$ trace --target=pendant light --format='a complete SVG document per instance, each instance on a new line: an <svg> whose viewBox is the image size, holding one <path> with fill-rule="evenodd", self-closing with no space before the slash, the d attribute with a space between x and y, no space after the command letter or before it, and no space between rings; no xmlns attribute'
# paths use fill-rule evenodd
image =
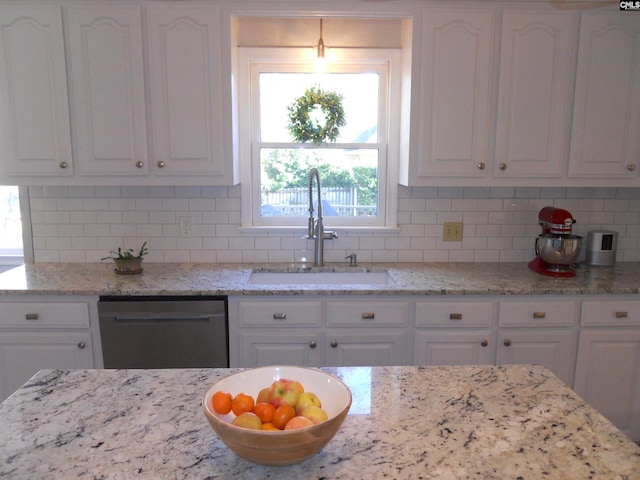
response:
<svg viewBox="0 0 640 480"><path fill-rule="evenodd" d="M316 72L321 73L325 72L326 66L325 51L325 47L322 35L323 33L323 20L321 17L320 22L320 35L317 46L317 53L315 63L315 68Z"/></svg>

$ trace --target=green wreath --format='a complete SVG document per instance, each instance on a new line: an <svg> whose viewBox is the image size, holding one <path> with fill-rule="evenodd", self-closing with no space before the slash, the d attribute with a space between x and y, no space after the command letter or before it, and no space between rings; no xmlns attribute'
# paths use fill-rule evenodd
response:
<svg viewBox="0 0 640 480"><path fill-rule="evenodd" d="M304 143L310 141L316 144L320 144L329 140L335 142L339 135L341 127L346 124L344 110L342 104L343 96L334 92L324 91L318 86L314 86L307 89L304 95L298 98L288 107L289 115L289 123L288 128L295 141ZM316 108L320 108L325 118L325 122L322 126L312 118L311 114Z"/></svg>

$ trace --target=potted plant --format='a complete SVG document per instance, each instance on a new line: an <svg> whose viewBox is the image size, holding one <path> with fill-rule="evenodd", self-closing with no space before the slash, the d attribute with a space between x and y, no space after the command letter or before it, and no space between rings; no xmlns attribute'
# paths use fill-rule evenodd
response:
<svg viewBox="0 0 640 480"><path fill-rule="evenodd" d="M100 260L113 259L116 266L115 273L124 275L131 274L138 274L142 272L142 264L143 256L148 253L146 240L142 245L137 254L131 249L124 250L120 247L115 251L110 251L111 256L104 257Z"/></svg>

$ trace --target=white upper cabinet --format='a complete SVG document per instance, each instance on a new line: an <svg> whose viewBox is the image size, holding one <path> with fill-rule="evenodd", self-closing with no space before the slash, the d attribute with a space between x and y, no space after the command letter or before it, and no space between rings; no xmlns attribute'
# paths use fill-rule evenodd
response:
<svg viewBox="0 0 640 480"><path fill-rule="evenodd" d="M82 175L139 175L147 173L147 147L141 16L139 6L110 5L106 6L73 6L68 7L69 37L72 82L71 89L74 107L75 145L78 160L77 171Z"/></svg>
<svg viewBox="0 0 640 480"><path fill-rule="evenodd" d="M199 6L153 6L148 7L150 93L152 118L153 172L158 175L205 175L215 177L210 183L223 183L230 179L231 165L225 165L223 148L222 107L222 74L219 6L215 5Z"/></svg>
<svg viewBox="0 0 640 480"><path fill-rule="evenodd" d="M11 175L31 175L70 176L73 172L63 32L60 6L0 6L0 182L12 183Z"/></svg>
<svg viewBox="0 0 640 480"><path fill-rule="evenodd" d="M454 8L444 10L425 8L423 12L422 39L420 58L420 96L414 102L419 112L419 124L414 130L419 138L417 156L410 166L409 184L420 185L435 177L483 177L487 175L490 152L492 97L492 78L495 46L494 37L496 14L491 10L458 10Z"/></svg>
<svg viewBox="0 0 640 480"><path fill-rule="evenodd" d="M569 176L577 178L600 178L637 179L640 165L640 19L638 15L621 12L606 14L595 12L583 12L581 20L574 107L572 136L569 169Z"/></svg>
<svg viewBox="0 0 640 480"><path fill-rule="evenodd" d="M495 177L558 177L566 174L566 158L568 150L571 106L571 82L574 63L573 57L577 17L573 12L521 11L504 11L502 23L498 108L496 131L496 156L494 171Z"/></svg>

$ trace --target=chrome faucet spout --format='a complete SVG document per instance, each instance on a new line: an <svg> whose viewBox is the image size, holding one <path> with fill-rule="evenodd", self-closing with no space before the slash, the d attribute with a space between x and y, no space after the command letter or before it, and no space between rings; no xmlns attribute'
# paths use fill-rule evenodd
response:
<svg viewBox="0 0 640 480"><path fill-rule="evenodd" d="M337 238L336 233L331 231L324 232L322 211L321 190L320 176L317 168L312 168L309 173L308 186L308 196L309 204L308 209L309 213L308 224L308 239L314 239L314 266L323 266L323 260L324 240ZM313 192L313 188L314 178L317 186L317 217L314 219Z"/></svg>

